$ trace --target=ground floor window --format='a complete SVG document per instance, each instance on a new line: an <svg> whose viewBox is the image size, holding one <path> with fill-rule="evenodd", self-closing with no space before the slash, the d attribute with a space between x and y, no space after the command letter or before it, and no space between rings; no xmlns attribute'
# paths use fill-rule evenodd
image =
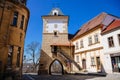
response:
<svg viewBox="0 0 120 80"><path fill-rule="evenodd" d="M120 72L120 56L113 56L115 57L111 57L112 66L113 72Z"/></svg>
<svg viewBox="0 0 120 80"><path fill-rule="evenodd" d="M13 53L13 46L9 46L9 49L7 61L7 67L12 67L12 63Z"/></svg>
<svg viewBox="0 0 120 80"><path fill-rule="evenodd" d="M95 62L94 57L91 57L91 66L94 66L95 64Z"/></svg>

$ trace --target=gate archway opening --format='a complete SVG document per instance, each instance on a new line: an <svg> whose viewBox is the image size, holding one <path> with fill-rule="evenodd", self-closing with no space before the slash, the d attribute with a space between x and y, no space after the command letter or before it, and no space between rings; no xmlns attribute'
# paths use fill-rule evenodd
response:
<svg viewBox="0 0 120 80"><path fill-rule="evenodd" d="M50 64L49 69L49 74L52 75L63 75L63 66L61 62L58 60L56 59Z"/></svg>

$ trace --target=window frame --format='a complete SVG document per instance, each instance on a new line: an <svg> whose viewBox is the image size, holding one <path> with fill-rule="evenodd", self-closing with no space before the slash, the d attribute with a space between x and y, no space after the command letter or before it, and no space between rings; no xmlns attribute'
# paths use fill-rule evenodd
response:
<svg viewBox="0 0 120 80"><path fill-rule="evenodd" d="M113 36L111 36L107 38L108 40L108 44L109 48L114 47L115 46L114 41L114 40Z"/></svg>
<svg viewBox="0 0 120 80"><path fill-rule="evenodd" d="M58 37L58 31L54 31L54 37Z"/></svg>
<svg viewBox="0 0 120 80"><path fill-rule="evenodd" d="M88 38L88 42L89 46L92 45L92 36L89 36Z"/></svg>
<svg viewBox="0 0 120 80"><path fill-rule="evenodd" d="M79 57L79 55L76 55L76 62L79 63L80 62Z"/></svg>
<svg viewBox="0 0 120 80"><path fill-rule="evenodd" d="M23 31L24 26L25 16L23 14L21 17L20 29L22 29Z"/></svg>
<svg viewBox="0 0 120 80"><path fill-rule="evenodd" d="M79 48L78 44L79 46L78 40L75 44L75 49L78 50Z"/></svg>
<svg viewBox="0 0 120 80"><path fill-rule="evenodd" d="M12 67L12 63L13 57L14 47L10 45L9 48L8 56L7 61L7 67Z"/></svg>
<svg viewBox="0 0 120 80"><path fill-rule="evenodd" d="M80 48L84 48L83 40L80 40Z"/></svg>
<svg viewBox="0 0 120 80"><path fill-rule="evenodd" d="M12 26L16 26L17 28L18 18L19 14L18 11L15 11L13 15Z"/></svg>
<svg viewBox="0 0 120 80"><path fill-rule="evenodd" d="M17 53L17 57L16 66L19 67L20 67L20 57L21 51L21 47L18 47Z"/></svg>
<svg viewBox="0 0 120 80"><path fill-rule="evenodd" d="M120 46L120 34L118 34L118 42Z"/></svg>
<svg viewBox="0 0 120 80"><path fill-rule="evenodd" d="M98 43L99 41L99 36L100 35L96 34L95 33L94 38L95 43Z"/></svg>
<svg viewBox="0 0 120 80"><path fill-rule="evenodd" d="M93 57L91 57L91 66L95 66L95 58Z"/></svg>

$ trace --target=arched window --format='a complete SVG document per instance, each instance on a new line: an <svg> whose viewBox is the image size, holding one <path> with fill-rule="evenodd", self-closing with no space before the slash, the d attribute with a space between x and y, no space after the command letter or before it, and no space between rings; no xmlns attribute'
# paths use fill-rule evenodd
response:
<svg viewBox="0 0 120 80"><path fill-rule="evenodd" d="M56 11L54 14L55 15L57 15Z"/></svg>
<svg viewBox="0 0 120 80"><path fill-rule="evenodd" d="M57 10L53 10L52 14L53 12L53 15L58 15L58 11Z"/></svg>

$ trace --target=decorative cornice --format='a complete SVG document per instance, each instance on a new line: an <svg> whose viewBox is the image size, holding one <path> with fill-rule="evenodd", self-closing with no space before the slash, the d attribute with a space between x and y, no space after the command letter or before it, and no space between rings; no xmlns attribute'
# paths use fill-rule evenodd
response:
<svg viewBox="0 0 120 80"><path fill-rule="evenodd" d="M95 48L82 51L75 53L76 54L86 53L87 52L99 50L103 49L103 47L97 47L99 48Z"/></svg>

